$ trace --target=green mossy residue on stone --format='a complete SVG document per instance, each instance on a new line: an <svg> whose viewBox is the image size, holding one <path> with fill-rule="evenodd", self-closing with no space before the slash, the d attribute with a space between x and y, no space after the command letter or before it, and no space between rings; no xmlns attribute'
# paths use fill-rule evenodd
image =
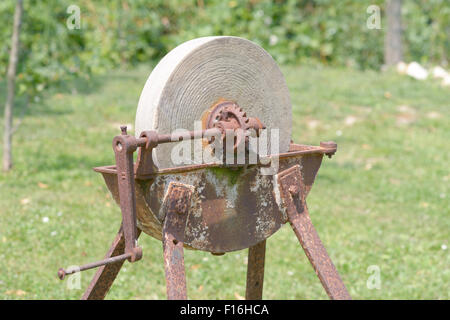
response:
<svg viewBox="0 0 450 320"><path fill-rule="evenodd" d="M238 181L239 177L243 172L243 168L236 168L230 169L232 168L215 167L217 168L210 168L210 170L217 178L222 180L226 180L228 184L233 185L235 185Z"/></svg>

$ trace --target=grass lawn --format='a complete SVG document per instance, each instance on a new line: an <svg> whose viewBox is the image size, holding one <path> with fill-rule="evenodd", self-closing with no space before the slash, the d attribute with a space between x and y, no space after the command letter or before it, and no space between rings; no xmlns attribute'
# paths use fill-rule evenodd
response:
<svg viewBox="0 0 450 320"><path fill-rule="evenodd" d="M449 213L450 89L441 87L433 79L421 82L397 74L318 67L284 67L293 105L294 142L318 145L321 140L336 140L339 152L330 160L325 158L308 200L312 220L353 298L358 299L450 299ZM14 169L9 173L0 173L0 299L78 299L94 274L92 270L82 273L81 289L69 290L56 276L57 268L94 261L103 258L120 224L120 210L113 201L100 175L90 168L114 163L114 154L111 147L112 137L119 133L119 123L133 123L139 95L151 68L142 66L134 70L114 72L91 80L68 84L70 91L48 93L44 99L30 106L14 139ZM285 226L268 240L264 293L264 299L326 299L327 296L289 226ZM239 299L245 295L246 250L220 256L194 251L185 251L189 299ZM144 250L144 260L134 264L125 264L107 298L112 299L166 299L161 242L144 235L139 240ZM369 277L368 268L373 265L380 267L381 289L369 289L366 284ZM4 96L0 96L0 111L3 116Z"/></svg>

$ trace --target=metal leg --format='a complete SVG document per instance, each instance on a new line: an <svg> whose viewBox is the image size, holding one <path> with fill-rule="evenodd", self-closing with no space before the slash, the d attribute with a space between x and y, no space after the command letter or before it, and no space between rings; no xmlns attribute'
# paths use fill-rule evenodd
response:
<svg viewBox="0 0 450 320"><path fill-rule="evenodd" d="M172 182L169 186L162 209L166 211L163 229L163 248L165 272L167 292L167 298L170 300L187 300L186 277L185 273L183 245L184 235L190 203L190 199L192 191L189 187L180 183Z"/></svg>
<svg viewBox="0 0 450 320"><path fill-rule="evenodd" d="M278 179L280 186L280 193L283 200L284 206L286 208L287 218L291 225L308 258L320 280L326 292L331 299L347 300L351 298L335 267L330 258L317 233L311 221L306 204L306 194L300 167L296 165L280 173Z"/></svg>
<svg viewBox="0 0 450 320"><path fill-rule="evenodd" d="M247 279L246 288L246 300L260 300L262 299L264 276L265 254L266 248L266 240L265 240L249 248L248 255Z"/></svg>
<svg viewBox="0 0 450 320"><path fill-rule="evenodd" d="M104 299L109 290L112 285L124 262L124 260L115 263L102 266L98 269L91 282L89 286L83 295L81 299L84 300L100 300ZM105 257L105 259L123 254L125 251L125 243L123 231L121 226L118 233L115 238L108 252ZM137 228L137 239L142 231Z"/></svg>
<svg viewBox="0 0 450 320"><path fill-rule="evenodd" d="M164 232L163 239L164 262L166 282L167 292L167 298L170 300L187 300L187 296L186 279L184 261L183 243L178 241L168 232Z"/></svg>
<svg viewBox="0 0 450 320"><path fill-rule="evenodd" d="M291 217L289 221L298 239L302 246L304 251L313 267L330 299L337 300L350 300L351 298L333 263L332 262L316 231L312 223L306 205L303 212Z"/></svg>

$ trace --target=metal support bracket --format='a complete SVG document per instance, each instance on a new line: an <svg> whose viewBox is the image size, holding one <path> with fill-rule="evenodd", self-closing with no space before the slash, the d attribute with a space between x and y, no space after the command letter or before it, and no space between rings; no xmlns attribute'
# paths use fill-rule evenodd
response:
<svg viewBox="0 0 450 320"><path fill-rule="evenodd" d="M120 204L122 215L122 225L125 242L125 253L132 255L127 259L132 262L142 259L142 249L137 246L137 240L136 203L135 190L134 171L133 154L136 150L138 146L136 138L127 134L126 127L122 127L122 135L116 136L113 140L113 148L115 153Z"/></svg>
<svg viewBox="0 0 450 320"><path fill-rule="evenodd" d="M326 292L331 299L344 300L349 300L351 298L345 286L320 239L311 221L306 203L303 180L299 165L294 166L285 170L278 174L278 183L280 187L280 194L287 213L288 220L314 269L320 280Z"/></svg>
<svg viewBox="0 0 450 320"><path fill-rule="evenodd" d="M184 262L184 253L183 248L184 234L186 226L187 218L190 206L193 187L179 183L171 182L168 188L162 209L165 210L165 218L163 228L163 248L165 272L167 292L167 298L170 300L187 300L186 278Z"/></svg>

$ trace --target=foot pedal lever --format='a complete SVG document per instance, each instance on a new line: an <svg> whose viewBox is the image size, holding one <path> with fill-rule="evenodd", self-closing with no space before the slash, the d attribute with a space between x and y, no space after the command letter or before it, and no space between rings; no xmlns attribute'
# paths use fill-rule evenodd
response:
<svg viewBox="0 0 450 320"><path fill-rule="evenodd" d="M58 271L58 275L59 279L63 280L67 274L68 275L87 270L95 268L102 266L111 264L128 259L130 262L139 261L142 257L142 248L137 246L134 250L134 253L126 253L102 260L90 263L77 267L67 269L61 268Z"/></svg>

